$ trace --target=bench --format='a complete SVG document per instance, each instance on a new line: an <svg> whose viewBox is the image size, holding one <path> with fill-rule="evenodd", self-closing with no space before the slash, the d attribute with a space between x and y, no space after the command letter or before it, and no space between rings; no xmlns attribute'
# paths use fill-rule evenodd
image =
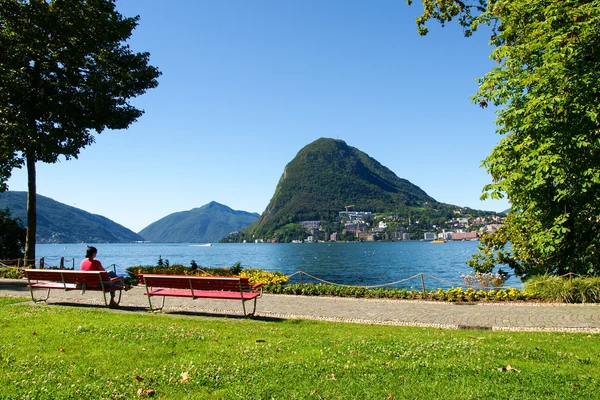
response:
<svg viewBox="0 0 600 400"><path fill-rule="evenodd" d="M23 269L23 275L27 279L32 299L35 303L42 302L47 302L51 289L57 289L67 291L81 290L82 292L87 290L92 291L102 291L104 298L104 302L108 306L106 293L119 291L117 303L120 303L122 290L125 289L124 277L109 278L107 271L84 271L62 270L36 269ZM34 293L34 289L47 289L46 298L35 298Z"/></svg>
<svg viewBox="0 0 600 400"><path fill-rule="evenodd" d="M256 308L256 300L262 296L262 283L252 285L248 283L248 278L226 277L211 277L176 275L164 275L143 274L139 275L139 284L145 284L146 288L144 295L148 296L150 311L159 311L163 309L166 297L185 297L195 299L200 298L240 300L242 303L244 315L254 315ZM160 308L153 307L151 300L153 296L162 296L162 304ZM255 300L252 313L246 313L245 301Z"/></svg>

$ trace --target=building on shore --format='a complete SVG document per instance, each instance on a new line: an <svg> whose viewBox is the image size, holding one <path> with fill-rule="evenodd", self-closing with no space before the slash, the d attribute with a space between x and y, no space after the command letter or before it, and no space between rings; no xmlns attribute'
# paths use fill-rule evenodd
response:
<svg viewBox="0 0 600 400"><path fill-rule="evenodd" d="M452 235L452 240L456 241L463 240L478 240L479 237L477 232L454 232Z"/></svg>
<svg viewBox="0 0 600 400"><path fill-rule="evenodd" d="M432 232L428 232L424 233L424 240L429 241L435 240L436 238L436 234Z"/></svg>

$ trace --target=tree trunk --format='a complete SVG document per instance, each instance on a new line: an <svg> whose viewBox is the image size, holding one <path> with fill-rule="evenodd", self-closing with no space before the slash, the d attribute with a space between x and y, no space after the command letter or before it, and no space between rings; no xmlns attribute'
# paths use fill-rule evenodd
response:
<svg viewBox="0 0 600 400"><path fill-rule="evenodd" d="M26 266L35 266L35 254L37 215L36 190L36 172L35 157L30 154L26 154L26 160L28 179L27 211L27 231L25 252Z"/></svg>

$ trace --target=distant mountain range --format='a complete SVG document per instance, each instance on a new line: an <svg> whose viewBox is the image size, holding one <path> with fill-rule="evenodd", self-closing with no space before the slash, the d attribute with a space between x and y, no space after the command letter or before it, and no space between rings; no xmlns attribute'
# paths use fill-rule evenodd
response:
<svg viewBox="0 0 600 400"><path fill-rule="evenodd" d="M238 241L275 238L286 241L296 237L301 237L305 231L300 222L313 221L328 221L330 227L335 220L339 225L339 213L344 210L363 211L374 213L386 213L409 225L412 232L428 229L467 212L474 217L497 213L468 209L438 202L419 187L402 178L359 149L347 145L344 141L327 138L321 138L303 147L285 168L270 202L262 215L236 210L215 202L190 210L171 214L149 225L137 234L110 220L38 195L38 221L37 242L130 242L137 241L211 243L224 238L228 241ZM9 208L13 217L20 217L26 224L26 192L10 192L0 193L0 208ZM240 231L238 235L227 236L235 231Z"/></svg>
<svg viewBox="0 0 600 400"><path fill-rule="evenodd" d="M144 240L141 236L105 217L93 214L77 208L69 206L38 194L37 199L37 229L36 242L41 243L47 242L56 243L115 243L140 241ZM19 217L26 227L27 221L26 205L27 201L27 192L8 191L0 194L0 209L8 208L13 218Z"/></svg>
<svg viewBox="0 0 600 400"><path fill-rule="evenodd" d="M226 206L213 201L201 207L171 214L151 224L139 232L147 241L167 243L173 242L202 243L216 242L233 232L246 227L257 220L260 214L234 210Z"/></svg>

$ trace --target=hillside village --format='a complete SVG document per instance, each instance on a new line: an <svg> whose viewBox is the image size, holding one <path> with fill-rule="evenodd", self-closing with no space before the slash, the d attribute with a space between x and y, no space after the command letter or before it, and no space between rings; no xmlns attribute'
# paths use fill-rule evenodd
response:
<svg viewBox="0 0 600 400"><path fill-rule="evenodd" d="M377 214L367 211L346 211L340 211L337 219L331 222L316 220L312 221L300 221L299 224L305 235L299 235L290 241L296 243L305 243L351 241L408 241L412 240L431 241L451 241L478 240L483 233L490 233L495 231L502 225L504 218L503 214L490 213L486 215L471 216L470 209L455 209L453 217L436 223L420 218L414 218L410 215L404 216L381 214ZM275 237L267 239L254 239L255 243L289 241L289 235L280 235L276 232ZM233 232L234 237L239 232Z"/></svg>

